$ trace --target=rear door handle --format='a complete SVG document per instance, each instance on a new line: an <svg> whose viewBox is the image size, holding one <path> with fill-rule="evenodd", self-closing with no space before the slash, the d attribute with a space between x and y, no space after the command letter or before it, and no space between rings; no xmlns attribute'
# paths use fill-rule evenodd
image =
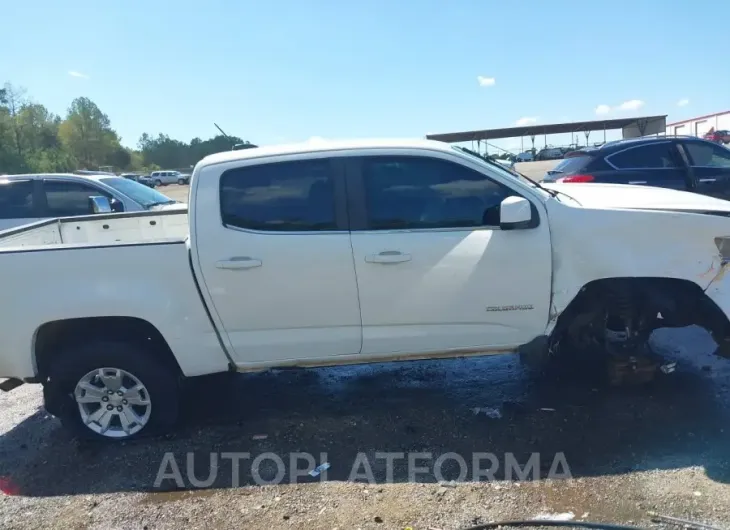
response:
<svg viewBox="0 0 730 530"><path fill-rule="evenodd" d="M716 182L717 179L713 178L700 178L699 181L701 183L709 183Z"/></svg>
<svg viewBox="0 0 730 530"><path fill-rule="evenodd" d="M255 268L263 265L261 260L245 256L240 256L236 257L233 257L227 260L216 261L216 267L220 269L233 270L239 270Z"/></svg>
<svg viewBox="0 0 730 530"><path fill-rule="evenodd" d="M365 261L369 263L394 264L411 261L411 255L402 253L399 251L384 251L377 254L373 254L365 256Z"/></svg>
<svg viewBox="0 0 730 530"><path fill-rule="evenodd" d="M628 184L647 184L647 181L628 181Z"/></svg>

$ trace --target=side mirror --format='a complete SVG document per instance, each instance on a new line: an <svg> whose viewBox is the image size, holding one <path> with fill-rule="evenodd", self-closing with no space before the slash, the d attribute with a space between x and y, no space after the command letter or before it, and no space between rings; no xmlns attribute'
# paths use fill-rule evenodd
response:
<svg viewBox="0 0 730 530"><path fill-rule="evenodd" d="M503 200L500 205L500 228L503 230L510 230L531 228L533 225L533 218L532 205L526 198L513 196Z"/></svg>
<svg viewBox="0 0 730 530"><path fill-rule="evenodd" d="M112 198L110 203L111 211L114 212L118 213L120 212L124 212L124 204L116 198Z"/></svg>
<svg viewBox="0 0 730 530"><path fill-rule="evenodd" d="M90 209L94 214L111 213L113 210L110 202L108 198L104 196L89 196Z"/></svg>

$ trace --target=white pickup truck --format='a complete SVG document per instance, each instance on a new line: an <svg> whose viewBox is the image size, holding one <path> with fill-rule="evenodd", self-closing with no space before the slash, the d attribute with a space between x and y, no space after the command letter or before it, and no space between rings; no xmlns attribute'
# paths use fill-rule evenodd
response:
<svg viewBox="0 0 730 530"><path fill-rule="evenodd" d="M621 354L638 348L655 328L700 324L715 337L721 356L729 352L730 279L725 277L730 257L730 202L674 190L616 185L553 185L543 188L501 167L444 143L427 141L363 141L255 148L216 154L199 161L192 176L189 211L109 214L46 221L0 234L0 277L5 278L0 306L0 373L9 383L42 382L47 409L83 435L116 441L169 428L175 421L185 378L210 373L517 352L534 365L569 352Z"/></svg>

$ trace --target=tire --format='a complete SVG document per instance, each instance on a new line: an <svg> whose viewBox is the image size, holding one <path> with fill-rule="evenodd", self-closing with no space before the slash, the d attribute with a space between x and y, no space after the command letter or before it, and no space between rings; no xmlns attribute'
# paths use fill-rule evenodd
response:
<svg viewBox="0 0 730 530"><path fill-rule="evenodd" d="M178 180L178 185L183 185L185 184L185 180L181 178L179 179Z"/></svg>
<svg viewBox="0 0 730 530"><path fill-rule="evenodd" d="M154 181L156 187L158 187L162 185L161 179L160 181L159 179Z"/></svg>
<svg viewBox="0 0 730 530"><path fill-rule="evenodd" d="M47 410L60 418L63 425L80 438L113 443L166 432L175 425L179 413L180 379L177 370L159 361L153 353L134 343L120 341L92 340L81 345L74 345L60 352L55 363L49 369L49 379L43 387ZM110 396L106 396L117 380L123 384ZM103 383L99 376L102 369L108 383ZM106 399L106 406L103 402L93 403L98 396L100 400ZM134 391L139 383L143 384L143 390ZM139 401L136 406L131 401ZM80 404L77 400L86 401Z"/></svg>

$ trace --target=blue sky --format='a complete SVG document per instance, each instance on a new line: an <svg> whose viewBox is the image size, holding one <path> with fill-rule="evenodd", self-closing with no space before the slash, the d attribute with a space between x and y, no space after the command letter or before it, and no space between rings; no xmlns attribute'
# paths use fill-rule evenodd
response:
<svg viewBox="0 0 730 530"><path fill-rule="evenodd" d="M636 114L668 114L671 121L730 109L729 31L730 1L619 0L608 2L568 1L429 0L348 2L328 0L170 2L166 1L0 0L0 12L12 15L2 21L4 49L0 59L0 79L26 88L32 98L61 115L76 96L89 96L107 113L125 145L134 146L141 134L163 132L182 140L215 135L214 121L226 131L260 144L306 140L311 137L421 137L429 133L512 126L520 121L542 123L594 119L599 106L600 116L615 117ZM519 140L505 140L502 146L519 147ZM548 139L548 143L561 143L565 138Z"/></svg>

